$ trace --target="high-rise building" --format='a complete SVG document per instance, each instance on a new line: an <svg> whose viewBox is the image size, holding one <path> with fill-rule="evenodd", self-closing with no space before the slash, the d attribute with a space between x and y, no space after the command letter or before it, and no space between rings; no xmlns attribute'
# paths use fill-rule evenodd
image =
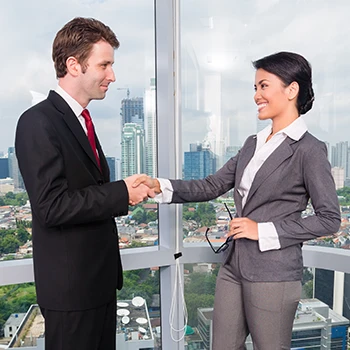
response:
<svg viewBox="0 0 350 350"><path fill-rule="evenodd" d="M184 153L184 180L201 179L211 174L215 173L216 169L216 158L214 154L210 149L209 144L204 143L200 144L190 144L190 151Z"/></svg>
<svg viewBox="0 0 350 350"><path fill-rule="evenodd" d="M9 159L7 158L0 158L0 179L4 179L9 177Z"/></svg>
<svg viewBox="0 0 350 350"><path fill-rule="evenodd" d="M342 188L344 187L345 177L345 172L344 168L340 167L333 167L331 170L331 171L335 184L337 190Z"/></svg>
<svg viewBox="0 0 350 350"><path fill-rule="evenodd" d="M144 130L144 105L143 98L141 97L137 97L135 98L127 98L122 100L121 103L121 112L120 114L122 118L122 127L127 123L134 123L140 125Z"/></svg>
<svg viewBox="0 0 350 350"><path fill-rule="evenodd" d="M22 176L19 169L17 158L15 152L15 148L13 147L9 147L8 150L8 157L9 173L9 177L13 179L14 181L14 189L15 191L19 190L24 189L24 184Z"/></svg>
<svg viewBox="0 0 350 350"><path fill-rule="evenodd" d="M348 169L349 148L347 140L346 142L341 141L343 142L339 142L334 146L332 146L332 156L331 163L332 167L344 168L344 174L345 178L349 178L350 176L350 169Z"/></svg>
<svg viewBox="0 0 350 350"><path fill-rule="evenodd" d="M224 159L225 164L229 159L233 157L237 154L241 147L242 146L227 146L226 149Z"/></svg>
<svg viewBox="0 0 350 350"><path fill-rule="evenodd" d="M109 167L110 173L110 181L115 181L116 179L116 162L115 157L106 157L107 162Z"/></svg>
<svg viewBox="0 0 350 350"><path fill-rule="evenodd" d="M122 178L130 176L137 173L145 173L145 143L144 130L141 126L134 123L126 123L123 128L122 135L122 165L121 163Z"/></svg>
<svg viewBox="0 0 350 350"><path fill-rule="evenodd" d="M316 268L315 270L314 287L314 296L318 299L326 304L331 308L333 308L334 298L334 271Z"/></svg>
<svg viewBox="0 0 350 350"><path fill-rule="evenodd" d="M144 104L146 124L146 128L145 132L146 136L146 172L149 176L153 177L157 177L157 149L156 116L156 90L155 79L153 78L150 83L150 87L145 91L145 100Z"/></svg>
<svg viewBox="0 0 350 350"><path fill-rule="evenodd" d="M349 320L335 312L324 303L316 299L301 299L294 319L291 345L292 349L298 349L302 350L307 349L332 349L347 350L347 340L348 336ZM213 308L198 308L198 328L199 334L203 342L201 347L207 350L212 349L211 345L212 339L212 326ZM252 350L253 348L251 337L249 336L246 342L246 346L247 350Z"/></svg>

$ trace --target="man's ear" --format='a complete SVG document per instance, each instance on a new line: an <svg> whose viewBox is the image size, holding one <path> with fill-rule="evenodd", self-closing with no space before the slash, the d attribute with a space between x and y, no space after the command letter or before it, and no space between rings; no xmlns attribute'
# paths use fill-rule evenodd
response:
<svg viewBox="0 0 350 350"><path fill-rule="evenodd" d="M289 100L293 100L294 99L298 96L299 90L299 85L298 83L294 81L288 87L288 96Z"/></svg>
<svg viewBox="0 0 350 350"><path fill-rule="evenodd" d="M81 72L81 66L78 62L76 58L73 56L69 56L66 61L67 71L69 74L75 77Z"/></svg>

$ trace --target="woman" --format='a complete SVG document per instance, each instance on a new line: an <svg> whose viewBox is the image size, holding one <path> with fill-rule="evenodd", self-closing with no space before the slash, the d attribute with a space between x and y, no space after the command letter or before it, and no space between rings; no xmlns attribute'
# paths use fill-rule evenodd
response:
<svg viewBox="0 0 350 350"><path fill-rule="evenodd" d="M140 177L135 186L142 182L159 192L165 202L180 203L212 200L233 188L237 215L231 222L229 234L232 238L217 279L213 323L213 350L245 349L244 345L247 335L251 334L255 349L264 350L290 349L292 329L295 313L301 293L301 282L303 267L301 245L305 241L337 232L340 224L339 206L325 144L310 134L304 121L300 116L311 110L314 98L311 68L307 60L298 54L287 52L280 52L253 62L256 71L254 100L257 105L259 120L271 119L272 124L257 134L249 137L238 154L232 158L216 173L202 180L169 180ZM302 218L301 214L310 199L314 208L315 215Z"/></svg>

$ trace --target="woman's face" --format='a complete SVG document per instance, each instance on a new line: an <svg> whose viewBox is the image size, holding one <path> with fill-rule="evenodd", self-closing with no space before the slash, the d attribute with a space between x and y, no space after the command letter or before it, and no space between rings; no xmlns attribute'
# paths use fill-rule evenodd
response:
<svg viewBox="0 0 350 350"><path fill-rule="evenodd" d="M290 107L290 100L289 87L286 87L280 78L273 74L261 69L256 70L255 83L254 87L256 91L254 97L255 102L258 108L258 118L261 120L272 119L283 117L288 111Z"/></svg>

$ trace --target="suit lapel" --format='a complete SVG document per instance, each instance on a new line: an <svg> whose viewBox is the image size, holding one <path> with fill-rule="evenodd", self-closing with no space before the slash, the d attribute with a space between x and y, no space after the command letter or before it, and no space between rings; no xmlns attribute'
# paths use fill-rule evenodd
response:
<svg viewBox="0 0 350 350"><path fill-rule="evenodd" d="M241 216L242 210L242 197L240 193L238 192L237 188L238 188L242 178L244 170L253 156L255 151L256 145L256 136L251 136L246 142L242 148L237 166L236 170L235 183L235 203L238 216Z"/></svg>
<svg viewBox="0 0 350 350"><path fill-rule="evenodd" d="M257 190L268 177L287 159L293 155L293 151L290 145L296 141L292 140L291 138L287 137L278 147L266 160L256 174L249 192L245 207L246 208L249 201L254 195Z"/></svg>
<svg viewBox="0 0 350 350"><path fill-rule="evenodd" d="M100 160L101 170L103 177L106 182L110 182L110 178L109 167L106 159L101 146L99 142L99 140L95 132L96 146L99 156Z"/></svg>
<svg viewBox="0 0 350 350"><path fill-rule="evenodd" d="M100 170L88 139L78 119L69 106L64 100L64 99L55 92L54 91L50 91L48 98L63 115L63 119L86 153L99 171ZM102 152L100 154L100 149L98 149L100 155Z"/></svg>
<svg viewBox="0 0 350 350"><path fill-rule="evenodd" d="M256 143L257 141L256 136L252 136L247 140L245 144L242 148L241 153L239 158L239 162L237 165L235 180L236 187L238 187L241 181L243 174L244 170L250 161L254 154L256 147Z"/></svg>

